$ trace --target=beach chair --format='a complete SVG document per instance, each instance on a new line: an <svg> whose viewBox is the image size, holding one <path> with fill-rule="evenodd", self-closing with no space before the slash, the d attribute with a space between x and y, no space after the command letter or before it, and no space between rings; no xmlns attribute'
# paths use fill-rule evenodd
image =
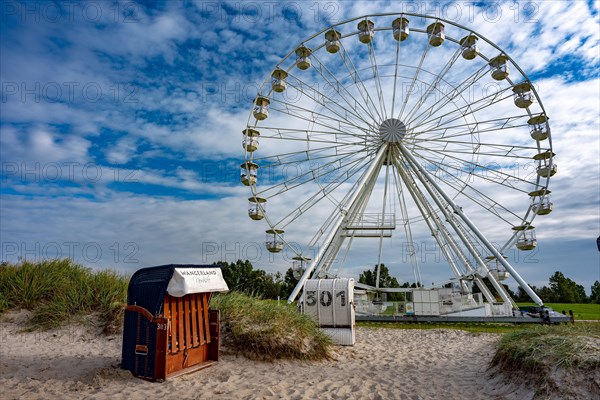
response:
<svg viewBox="0 0 600 400"><path fill-rule="evenodd" d="M128 304L125 310L121 368L131 371L134 376L151 381L162 381L169 377L192 372L208 367L219 359L220 333L220 320L219 311L210 309L209 304L212 293L228 291L219 266L181 265L170 264L138 270L131 278L128 288Z"/></svg>

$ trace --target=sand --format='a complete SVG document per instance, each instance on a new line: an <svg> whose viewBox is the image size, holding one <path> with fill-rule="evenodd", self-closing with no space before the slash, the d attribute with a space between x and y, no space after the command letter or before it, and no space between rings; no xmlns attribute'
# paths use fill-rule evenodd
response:
<svg viewBox="0 0 600 400"><path fill-rule="evenodd" d="M22 325L14 320L0 323L0 397L4 400L25 398L30 399L296 399L524 399L531 399L535 393L531 387L507 383L499 376L490 376L488 365L500 336L492 334L474 334L453 330L404 330L357 327L357 344L352 347L335 347L333 360L318 362L287 361L265 362L251 361L223 350L221 360L211 367L191 374L169 379L162 383L147 382L132 376L130 372L120 369L121 335L105 336L93 328L76 325L52 331L22 333Z"/></svg>

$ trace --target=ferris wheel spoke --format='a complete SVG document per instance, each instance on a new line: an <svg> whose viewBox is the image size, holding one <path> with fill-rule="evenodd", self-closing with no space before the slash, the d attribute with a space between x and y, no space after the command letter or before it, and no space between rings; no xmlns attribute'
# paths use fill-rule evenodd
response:
<svg viewBox="0 0 600 400"><path fill-rule="evenodd" d="M271 163L261 166L264 168L309 161L311 160L329 157L335 157L341 155L340 149L346 150L350 153L353 154L357 153L356 149L352 149L353 144L342 143L340 144L336 144L332 146L323 147L309 151L305 149L292 152L282 153L274 155L268 155L260 157L252 157L251 161L258 163L265 163L269 162ZM325 156L320 154L325 152ZM277 160L271 162L269 160Z"/></svg>
<svg viewBox="0 0 600 400"><path fill-rule="evenodd" d="M382 213L381 217L382 225L385 225L387 199L388 193L389 179L389 175L390 163L388 162L386 166L385 171L384 192L382 198ZM379 242L378 257L377 264L378 268L376 280L376 287L379 287L379 267L381 263L383 248L384 231L382 228L379 238ZM386 156L389 161L391 158L392 149L390 145L387 150L387 154ZM366 207L366 201L365 204Z"/></svg>
<svg viewBox="0 0 600 400"><path fill-rule="evenodd" d="M518 220L522 217L511 210L503 206L492 198L477 189L468 183L468 180L463 179L458 175L449 171L455 170L459 172L465 172L457 168L443 164L440 164L433 160L429 160L433 165L437 165L439 167L446 167L443 172L451 178L444 179L444 183L449 187L456 191L456 195L460 194L474 203L483 209L491 213L508 224L512 226L512 224L499 210L503 211ZM465 190L467 188L475 194L481 198L479 200ZM460 187L452 181L457 181L461 182ZM499 183L493 180L489 180L495 183Z"/></svg>
<svg viewBox="0 0 600 400"><path fill-rule="evenodd" d="M315 55L314 58L315 62L315 69L318 73L329 86L334 89L339 96L346 104L349 109L354 110L358 113L360 108L364 111L365 115L371 117L371 121L369 121L362 116L359 118L364 121L369 127L373 127L374 121L375 121L372 117L371 112L364 107L362 102L356 100L356 96L349 91L345 85L341 83L335 75L321 62L319 58ZM336 82L331 82L327 76L333 79ZM353 77L348 74L349 79ZM350 97L349 100L346 95Z"/></svg>
<svg viewBox="0 0 600 400"><path fill-rule="evenodd" d="M317 204L322 200L329 197L331 193L345 182L362 170L363 172L368 168L366 168L369 163L370 159L359 159L354 166L347 171L341 174L329 184L323 187L295 209L280 220L276 225L279 226L286 227Z"/></svg>
<svg viewBox="0 0 600 400"><path fill-rule="evenodd" d="M331 175L333 171L341 171L348 167L350 167L357 162L355 152L351 152L333 160L320 165L309 165L307 171L280 183L257 192L257 196L268 199L308 183L317 183L321 180L327 180L329 175Z"/></svg>
<svg viewBox="0 0 600 400"><path fill-rule="evenodd" d="M369 94L369 92L355 66L351 58L348 54L342 41L340 41L340 51L338 53L344 65L348 72L350 77L354 82L357 89L363 99L369 110L369 114L374 121L382 121L383 119L381 114L380 114L377 106Z"/></svg>
<svg viewBox="0 0 600 400"><path fill-rule="evenodd" d="M426 146L418 146L421 148L431 150L445 151L449 145L461 145L461 148L468 150L466 151L462 151L453 147L452 152L456 154L464 154L473 155L475 152L479 155L507 158L531 159L533 151L537 150L537 147L514 145L509 145L494 143L479 142L452 140L447 140L447 138L441 139L432 139L419 141L415 140L414 144L421 143L426 143ZM431 143L443 145L441 149L437 149L429 144ZM521 152L528 152L523 155L518 154Z"/></svg>
<svg viewBox="0 0 600 400"><path fill-rule="evenodd" d="M416 129L426 129L427 124L433 124L438 127L442 127L445 125L474 114L494 104L502 101L513 96L510 94L504 97L500 96L510 88L506 88L498 92L484 97L461 108L457 108L440 116L436 116L429 120L421 122L413 128ZM445 117L449 117L451 119L444 120ZM476 104L476 108L472 107Z"/></svg>
<svg viewBox="0 0 600 400"><path fill-rule="evenodd" d="M394 114L396 98L397 87L398 71L400 55L400 51L401 45L400 47L401 40L397 40L396 43L395 61L394 68L393 92L392 97L391 114L392 118L395 114Z"/></svg>
<svg viewBox="0 0 600 400"><path fill-rule="evenodd" d="M313 123L318 123L318 118L321 117L326 120L337 122L341 128L343 122L348 127L352 127L361 131L365 131L363 127L347 120L342 120L331 115L325 114L302 107L298 105L285 102L279 100L273 99L272 102L283 107L281 108L277 108L272 105L271 110L287 114L294 117L303 119ZM347 133L340 128L338 129L329 125L323 125L327 128L336 130L342 133ZM299 112L303 112L313 117L311 120L306 116L302 114L298 114Z"/></svg>
<svg viewBox="0 0 600 400"><path fill-rule="evenodd" d="M360 132L364 132L364 129L348 121L344 121L332 118L331 116L326 115L297 106L282 102L283 108L270 107L273 110L290 116L325 128L334 130L339 132L339 134L344 135L352 136L352 133L348 132L348 128L352 128L356 129ZM319 118L315 118L315 116L321 116L328 120L338 123L338 128L321 120ZM304 115L299 112L304 112L310 115L311 117Z"/></svg>
<svg viewBox="0 0 600 400"><path fill-rule="evenodd" d="M407 121L407 124L418 126L422 124L427 118L434 117L436 113L444 109L449 104L454 102L457 97L463 98L462 95L465 91L469 89L487 74L488 69L487 65L484 65L458 85L451 91L442 97L439 104L434 104L424 110L418 115Z"/></svg>
<svg viewBox="0 0 600 400"><path fill-rule="evenodd" d="M358 127L358 124L366 124L370 126L369 122L364 119L350 108L347 108L322 92L317 88L308 85L294 75L290 74L289 77L291 77L298 81L299 85L294 85L288 80L288 84L317 103L344 120L348 120L350 117L354 120L354 124ZM330 106L327 104L334 104L344 112L345 116L340 114ZM308 92L314 91L323 99L329 100L329 102L321 100ZM307 87L311 90L304 90L303 87Z"/></svg>
<svg viewBox="0 0 600 400"><path fill-rule="evenodd" d="M525 114L526 115L520 115L475 122L471 123L467 123L450 126L442 126L420 131L412 131L413 136L411 139L415 141L426 140L433 140L438 136L446 139L464 136L470 136L476 133L478 134L503 130L522 128L528 126L525 122L517 125L508 124L513 121L521 120L529 115ZM433 139L429 138L420 138L420 136L425 136L429 134L434 135ZM464 130L452 131L452 130L461 128L468 128ZM436 132L441 132L441 134L436 134ZM453 133L448 133L450 131Z"/></svg>
<svg viewBox="0 0 600 400"><path fill-rule="evenodd" d="M368 45L369 49L369 57L371 62L371 66L373 71L373 79L374 79L379 100L379 105L381 113L386 120L387 118L387 111L385 105L385 100L383 94L380 77L378 69L375 51L373 41L370 41Z"/></svg>
<svg viewBox="0 0 600 400"><path fill-rule="evenodd" d="M257 191L257 196L268 199L276 197L288 191L299 187L305 184L311 183L321 185L321 181L329 180L333 169L322 174L316 169L310 169L302 174L286 181L267 188L261 191ZM351 170L353 166L361 161L349 155L342 160L338 160L328 165L337 165L335 172L339 174L342 171L346 171ZM327 166L320 166L320 168L327 168ZM336 179L332 179L333 182Z"/></svg>
<svg viewBox="0 0 600 400"><path fill-rule="evenodd" d="M394 174L393 174L396 190L396 195L399 201L402 218L402 222L407 242L407 248L411 261L415 283L422 282L419 265L416 255L413 236L412 237L411 221L406 203L404 192L401 184L402 180L398 168L394 168ZM427 218L425 213L422 213L423 218Z"/></svg>
<svg viewBox="0 0 600 400"><path fill-rule="evenodd" d="M340 135L340 131L334 130L303 129L283 127L261 126L261 131L271 131L276 132L276 136L265 136L264 134L260 134L262 138L275 138L288 139L287 133L290 139L296 139L301 138L305 139L309 134L311 137L320 136L331 136ZM364 139L368 137L367 135L362 135L352 134L359 138Z"/></svg>
<svg viewBox="0 0 600 400"><path fill-rule="evenodd" d="M444 66L441 71L436 77L432 84L428 85L427 89L423 94L416 102L407 114L405 118L408 121L410 121L414 115L420 108L427 99L432 92L438 88L438 86L441 82L445 82L444 78L445 76L459 58L461 54L460 48L457 48L448 61Z"/></svg>
<svg viewBox="0 0 600 400"><path fill-rule="evenodd" d="M321 143L343 145L353 145L357 146L361 144L360 142L347 142L339 140L335 140L335 135L340 133L332 133L328 135L316 136L316 135L311 138L311 142L316 143ZM282 140L291 142L296 141L306 142L306 138L293 137L282 135L261 135L262 140L268 139L273 140ZM333 138L329 140L317 139L317 137L327 137L329 136L333 136ZM360 137L359 135L355 137Z"/></svg>
<svg viewBox="0 0 600 400"><path fill-rule="evenodd" d="M520 183L537 186L537 182L533 182L514 175L499 171L497 168L492 168L490 164L486 165L477 163L447 154L444 154L443 160L446 158L457 161L457 164L453 164L436 159L429 158L420 153L416 154L425 161L441 166L444 173L450 170L454 170L464 176L466 173L466 178L461 179L461 181L467 181L470 176L477 177L483 180L504 186L527 194L531 190L526 190L511 183L511 182ZM428 149L423 149L425 152L436 153Z"/></svg>
<svg viewBox="0 0 600 400"><path fill-rule="evenodd" d="M266 139L299 140L305 140L309 138L316 141L339 143L352 143L357 144L362 143L369 138L369 135L352 132L341 132L337 130L300 129L266 126L261 128L261 138ZM268 135L264 133L266 131L273 132L273 134Z"/></svg>
<svg viewBox="0 0 600 400"><path fill-rule="evenodd" d="M421 71L423 63L430 47L430 43L428 40L422 55L418 66L412 79L409 89L404 98L401 110L398 115L397 119L402 120L402 116L404 112L411 94L417 81L419 74Z"/></svg>

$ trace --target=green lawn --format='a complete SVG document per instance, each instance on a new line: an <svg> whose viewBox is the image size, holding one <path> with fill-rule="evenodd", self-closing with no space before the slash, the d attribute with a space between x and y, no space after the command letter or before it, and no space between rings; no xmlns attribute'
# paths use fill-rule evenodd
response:
<svg viewBox="0 0 600 400"><path fill-rule="evenodd" d="M419 323L387 322L357 321L356 323L357 327L375 328L402 329L415 329L419 330L426 329L452 329L461 330L473 333L509 333L523 329L522 325L513 324L491 323Z"/></svg>
<svg viewBox="0 0 600 400"><path fill-rule="evenodd" d="M569 309L573 311L575 319L578 320L600 320L600 304L580 304L558 303L544 303L544 305L550 307L554 310L558 312L565 311L568 315ZM533 306L537 304L531 303L516 303L520 306Z"/></svg>
<svg viewBox="0 0 600 400"><path fill-rule="evenodd" d="M547 306L558 312L564 311L568 314L569 310L573 311L576 320L600 320L600 304L584 304L562 303L543 303ZM386 310L380 314L386 316L395 314L397 305L392 306L388 306ZM520 306L536 306L536 303L516 303Z"/></svg>

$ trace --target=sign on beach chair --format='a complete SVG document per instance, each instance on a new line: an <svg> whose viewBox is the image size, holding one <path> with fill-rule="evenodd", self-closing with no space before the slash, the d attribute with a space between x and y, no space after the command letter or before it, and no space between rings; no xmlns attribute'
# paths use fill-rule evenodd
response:
<svg viewBox="0 0 600 400"><path fill-rule="evenodd" d="M228 290L219 267L192 265L166 265L138 270L131 278L128 289L128 304L125 310L121 367L131 371L135 376L152 381L160 381L175 375L192 372L209 366L218 359L220 342L219 311L209 309L210 298L213 292L222 292Z"/></svg>
<svg viewBox="0 0 600 400"><path fill-rule="evenodd" d="M332 340L335 344L344 345L354 345L355 341L355 322L354 301L353 297L354 289L354 279L350 278L338 278L336 279L321 279L307 280L304 287L303 304L303 312L313 318L321 328Z"/></svg>

